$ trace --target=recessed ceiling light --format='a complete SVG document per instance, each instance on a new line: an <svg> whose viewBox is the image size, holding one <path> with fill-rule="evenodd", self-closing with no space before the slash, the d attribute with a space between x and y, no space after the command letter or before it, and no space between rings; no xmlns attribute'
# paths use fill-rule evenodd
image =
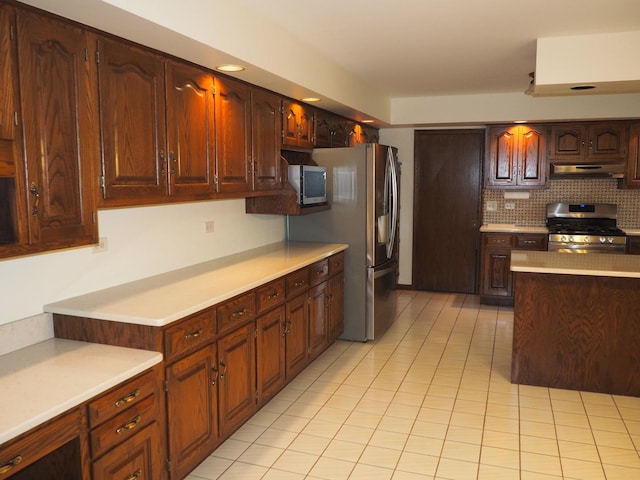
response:
<svg viewBox="0 0 640 480"><path fill-rule="evenodd" d="M366 120L362 120L361 123L374 123L374 120L370 119L364 119Z"/></svg>
<svg viewBox="0 0 640 480"><path fill-rule="evenodd" d="M306 97L302 98L302 101L307 102L317 102L321 101L321 99L316 97Z"/></svg>
<svg viewBox="0 0 640 480"><path fill-rule="evenodd" d="M571 90L577 90L575 91L586 90L594 89L597 88L593 85L577 85L572 87L571 86Z"/></svg>
<svg viewBox="0 0 640 480"><path fill-rule="evenodd" d="M516 120L514 121L513 122L513 123L518 124L523 124L528 122L525 120Z"/></svg>
<svg viewBox="0 0 640 480"><path fill-rule="evenodd" d="M221 65L216 67L216 70L224 72L237 72L242 71L246 68L244 66L233 64L224 64L226 65Z"/></svg>

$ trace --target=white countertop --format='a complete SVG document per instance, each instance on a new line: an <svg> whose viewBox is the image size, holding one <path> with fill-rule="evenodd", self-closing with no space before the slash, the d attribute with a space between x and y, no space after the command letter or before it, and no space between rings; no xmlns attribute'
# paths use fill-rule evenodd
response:
<svg viewBox="0 0 640 480"><path fill-rule="evenodd" d="M608 254L588 254L534 251L511 251L511 271L518 272L561 274L599 276L640 278L640 255Z"/></svg>
<svg viewBox="0 0 640 480"><path fill-rule="evenodd" d="M640 229L636 228L637 229L631 228L621 228L627 235L632 236L640 236Z"/></svg>
<svg viewBox="0 0 640 480"><path fill-rule="evenodd" d="M348 248L348 244L299 242L282 242L251 250L133 282L45 305L43 309L47 312L160 327L216 304Z"/></svg>
<svg viewBox="0 0 640 480"><path fill-rule="evenodd" d="M156 352L60 339L51 339L16 351L0 356L0 437L0 445L9 440L37 426L148 369L162 360L162 354Z"/></svg>
<svg viewBox="0 0 640 480"><path fill-rule="evenodd" d="M549 229L545 226L525 226L513 224L483 224L480 228L480 232L499 233L540 233L547 234Z"/></svg>

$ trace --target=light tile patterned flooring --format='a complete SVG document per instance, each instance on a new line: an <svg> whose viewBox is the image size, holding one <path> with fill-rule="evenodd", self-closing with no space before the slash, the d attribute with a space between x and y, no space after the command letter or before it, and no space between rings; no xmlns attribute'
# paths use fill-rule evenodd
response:
<svg viewBox="0 0 640 480"><path fill-rule="evenodd" d="M349 480L432 480L437 479L526 480L576 479L585 480L640 480L640 398L517 385L509 383L513 309L480 305L477 296L407 291L399 291L398 318L385 335L375 342L359 343L339 341L335 343L191 473L188 479L289 480L308 479Z"/></svg>

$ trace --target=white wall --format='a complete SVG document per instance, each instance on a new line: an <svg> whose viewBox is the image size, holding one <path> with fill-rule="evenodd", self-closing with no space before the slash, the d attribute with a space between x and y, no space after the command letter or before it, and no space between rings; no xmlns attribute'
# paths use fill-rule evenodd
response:
<svg viewBox="0 0 640 480"><path fill-rule="evenodd" d="M100 237L107 237L107 251L95 254L93 246L0 261L0 325L41 313L44 304L120 284L275 242L284 240L284 217L280 216L245 214L245 200L223 200L160 206L154 206L98 211ZM205 234L204 221L214 221L214 233Z"/></svg>

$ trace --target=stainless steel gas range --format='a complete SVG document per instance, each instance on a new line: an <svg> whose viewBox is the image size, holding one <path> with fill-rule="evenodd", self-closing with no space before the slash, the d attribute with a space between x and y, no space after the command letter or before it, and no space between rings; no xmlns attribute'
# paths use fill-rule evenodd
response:
<svg viewBox="0 0 640 480"><path fill-rule="evenodd" d="M549 230L548 251L572 253L626 253L626 233L617 227L617 205L601 203L552 203L547 205L546 222Z"/></svg>

